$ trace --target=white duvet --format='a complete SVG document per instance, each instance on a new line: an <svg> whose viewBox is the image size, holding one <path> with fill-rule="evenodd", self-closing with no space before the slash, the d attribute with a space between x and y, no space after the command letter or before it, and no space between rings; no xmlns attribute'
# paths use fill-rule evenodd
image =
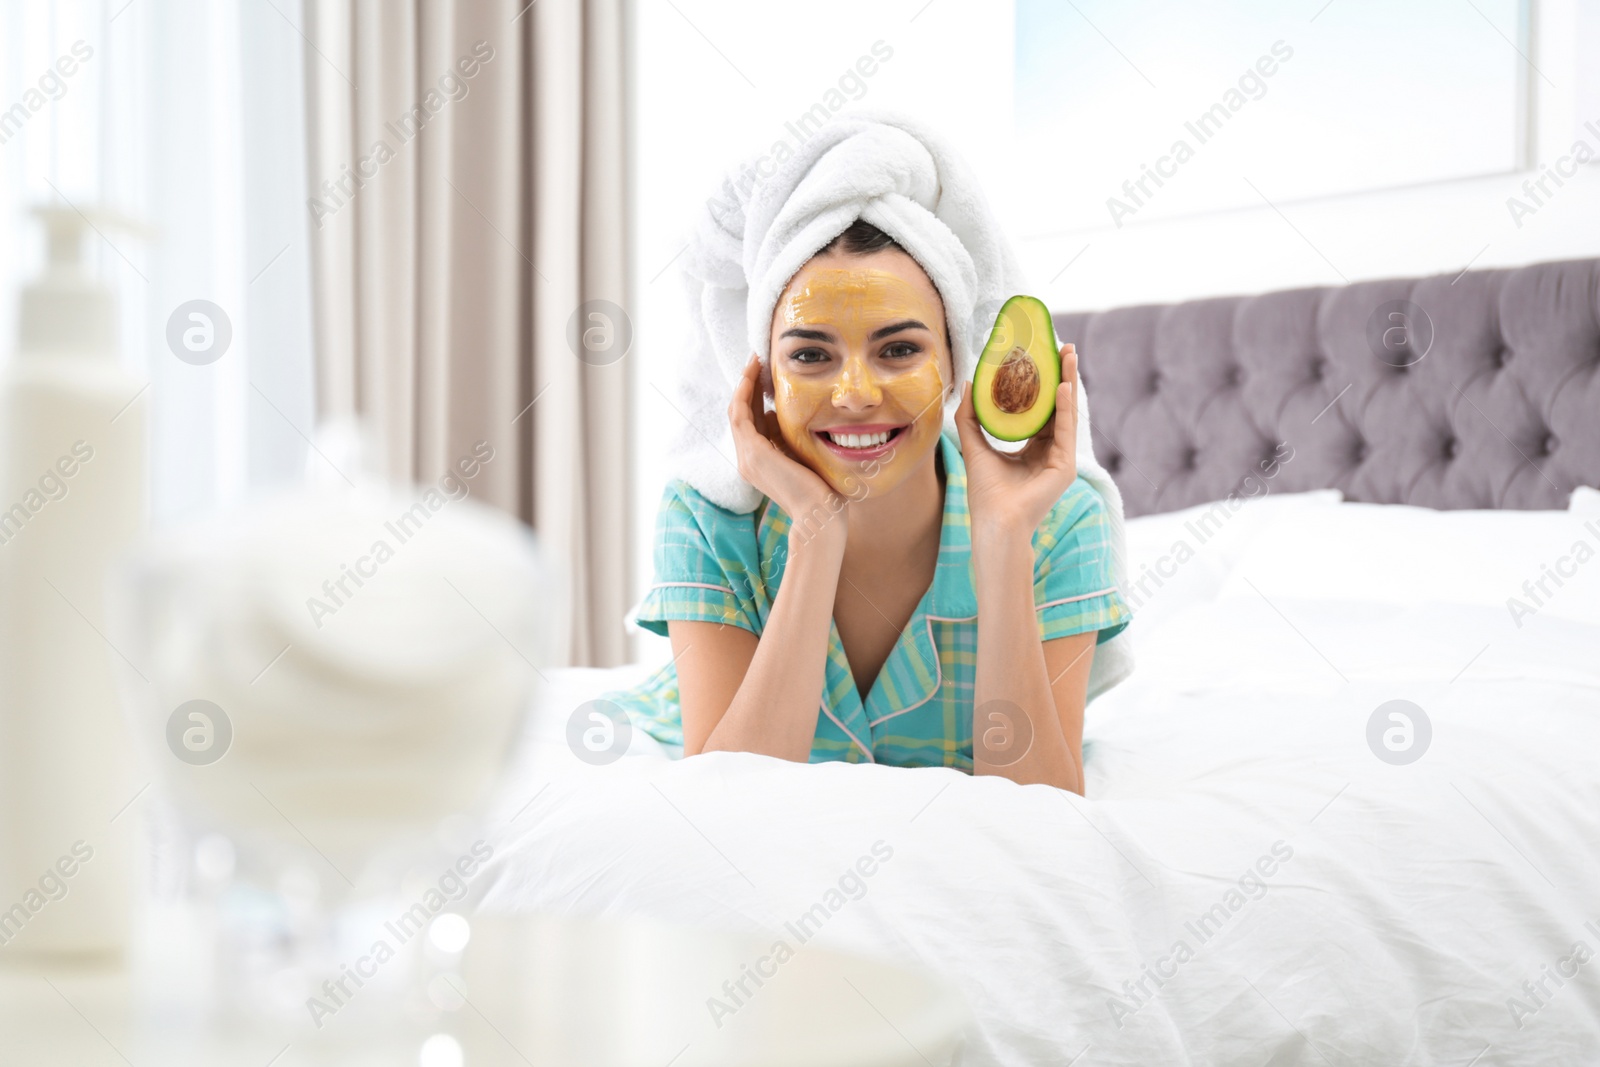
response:
<svg viewBox="0 0 1600 1067"><path fill-rule="evenodd" d="M641 677L645 669L557 672L499 811L501 845L479 893L486 909L645 916L780 935L805 914L814 942L913 964L944 977L961 991L973 1016L962 1064L1600 1064L1600 694L1600 559L1525 616L1507 609L1508 582L1582 534L1576 518L1508 529L1499 519L1320 502L1317 510L1287 506L1269 522L1230 520L1251 539L1186 561L1188 591L1148 605L1133 678L1090 706L1085 733L1087 797L945 770L792 763L739 753L672 761L637 733L628 756L604 768L580 764L564 746L567 715L595 692ZM1417 560L1374 590L1352 545L1370 535ZM1394 720L1373 714L1389 700L1410 700L1427 719ZM1151 521L1143 532L1154 544L1181 533ZM868 878L844 877L867 855L879 858ZM1453 592L1438 574L1462 574Z"/></svg>

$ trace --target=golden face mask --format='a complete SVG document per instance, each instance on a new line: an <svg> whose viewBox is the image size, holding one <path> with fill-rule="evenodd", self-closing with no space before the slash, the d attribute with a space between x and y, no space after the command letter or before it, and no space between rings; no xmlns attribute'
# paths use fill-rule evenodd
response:
<svg viewBox="0 0 1600 1067"><path fill-rule="evenodd" d="M858 258L820 257L807 264L791 282L775 308L770 363L775 409L782 435L790 450L841 494L853 500L892 490L929 456L942 430L949 361L942 302L932 284L908 254L892 251Z"/></svg>

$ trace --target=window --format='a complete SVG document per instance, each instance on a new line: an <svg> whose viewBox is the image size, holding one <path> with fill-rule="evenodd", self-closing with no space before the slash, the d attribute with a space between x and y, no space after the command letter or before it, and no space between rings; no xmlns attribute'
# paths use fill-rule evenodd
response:
<svg viewBox="0 0 1600 1067"><path fill-rule="evenodd" d="M1016 157L1024 198L1040 207L1033 225L1038 233L1141 221L1507 172L1528 165L1530 94L1541 77L1531 60L1528 0L1425 0L1385 5L1353 0L1331 0L1322 7L1241 0L1216 4L1123 5L1110 0L1017 0Z"/></svg>

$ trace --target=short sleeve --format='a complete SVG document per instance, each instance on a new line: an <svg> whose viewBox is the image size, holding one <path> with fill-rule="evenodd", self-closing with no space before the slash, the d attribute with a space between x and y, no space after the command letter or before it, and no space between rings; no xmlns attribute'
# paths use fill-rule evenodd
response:
<svg viewBox="0 0 1600 1067"><path fill-rule="evenodd" d="M732 512L717 506L680 478L671 480L665 487L657 517L653 553L654 583L639 605L636 620L640 626L663 637L668 634L667 620L703 621L732 624L759 634L749 577L760 573L753 515Z"/></svg>
<svg viewBox="0 0 1600 1067"><path fill-rule="evenodd" d="M1098 631L1097 643L1105 642L1125 628L1131 620L1131 612L1115 583L1112 561L1110 513L1099 493L1080 475L1035 532L1035 602L1044 641L1090 631Z"/></svg>

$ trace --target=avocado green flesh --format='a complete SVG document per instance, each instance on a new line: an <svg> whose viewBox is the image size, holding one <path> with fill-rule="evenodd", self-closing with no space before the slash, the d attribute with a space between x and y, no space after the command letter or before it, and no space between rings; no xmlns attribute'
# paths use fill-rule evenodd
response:
<svg viewBox="0 0 1600 1067"><path fill-rule="evenodd" d="M978 362L972 390L976 416L985 430L996 439L1011 442L1024 440L1039 432L1054 412L1056 390L1060 382L1060 359L1051 317L1045 305L1034 297L1019 295L1009 298L1000 310ZM1030 375L1026 366L1007 366L1008 359L1015 363L1025 356L1032 361L1034 373ZM1020 410L1005 410L1017 407L1021 398L1031 396L1033 401Z"/></svg>

